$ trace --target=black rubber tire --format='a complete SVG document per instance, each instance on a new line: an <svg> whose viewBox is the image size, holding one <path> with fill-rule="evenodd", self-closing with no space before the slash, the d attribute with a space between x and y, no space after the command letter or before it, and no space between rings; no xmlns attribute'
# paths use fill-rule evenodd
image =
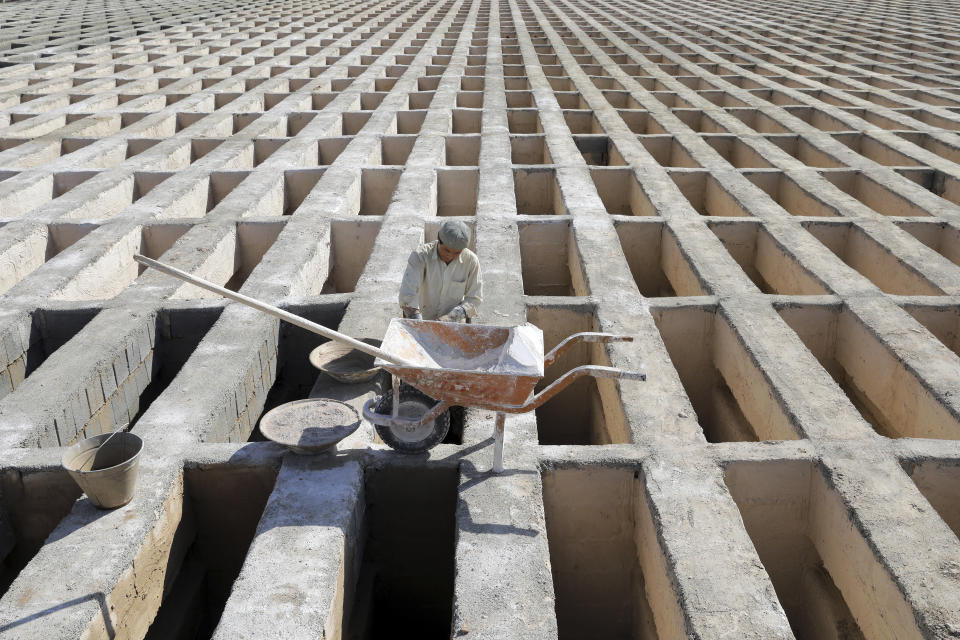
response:
<svg viewBox="0 0 960 640"><path fill-rule="evenodd" d="M415 441L400 439L389 426L374 424L377 433L383 442L398 452L412 454L425 452L443 441L447 434L450 427L450 413L448 409L439 415L434 421L432 429L426 437ZM401 383L400 394L401 407L406 404L415 403L422 406L421 416L435 406L436 401L420 391L406 384ZM388 390L379 400L375 407L375 412L381 414L392 415L393 399L392 390Z"/></svg>

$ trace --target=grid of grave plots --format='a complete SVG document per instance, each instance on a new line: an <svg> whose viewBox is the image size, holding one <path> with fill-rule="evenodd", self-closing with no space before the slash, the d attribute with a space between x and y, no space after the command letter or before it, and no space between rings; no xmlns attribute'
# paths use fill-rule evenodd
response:
<svg viewBox="0 0 960 640"><path fill-rule="evenodd" d="M0 11L0 638L371 638L405 632L436 638L948 638L960 633L960 3L952 0L906 2L745 0L70 0L6 0ZM303 458L264 441L257 424L267 410L299 398L338 398L360 408L384 382L339 385L313 369L305 356L322 338L138 265L138 252L356 337L380 338L392 317L407 256L451 215L469 224L486 281L478 323L540 326L548 349L579 330L630 334L634 342L577 346L550 369L538 389L584 363L646 370L647 382L581 379L538 411L507 418L506 473L491 475L493 414L470 408L454 412L450 436L427 455L405 456L383 446L367 423L332 455ZM131 430L146 441L134 501L115 512L96 511L60 467L63 446L116 430Z"/></svg>

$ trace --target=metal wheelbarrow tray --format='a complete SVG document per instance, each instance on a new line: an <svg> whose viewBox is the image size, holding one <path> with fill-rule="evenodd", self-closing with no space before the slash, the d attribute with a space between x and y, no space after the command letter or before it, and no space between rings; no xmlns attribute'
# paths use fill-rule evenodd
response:
<svg viewBox="0 0 960 640"><path fill-rule="evenodd" d="M578 342L632 341L632 337L590 332L571 335L544 357L542 330L530 324L512 327L462 324L393 318L389 325L381 348L405 363L397 364L379 359L374 363L394 375L392 407L399 407L399 379L436 400L435 406L418 417L379 413L373 410L379 399L370 399L363 408L364 417L376 425L397 429L412 429L421 427L438 417L452 405L461 405L497 411L494 471L502 471L502 438L505 413L523 413L536 409L581 376L646 380L645 374L596 365L585 365L570 370L536 395L532 392L547 368L564 352Z"/></svg>

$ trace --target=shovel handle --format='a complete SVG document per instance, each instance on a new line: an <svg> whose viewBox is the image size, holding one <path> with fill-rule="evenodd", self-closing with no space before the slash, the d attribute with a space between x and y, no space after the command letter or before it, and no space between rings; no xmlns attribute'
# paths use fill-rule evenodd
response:
<svg viewBox="0 0 960 640"><path fill-rule="evenodd" d="M133 256L137 262L166 274L266 313L329 339L347 344L358 350L391 363L399 365L407 365L407 362L380 349L274 306L235 292L183 271L152 259L138 254Z"/></svg>

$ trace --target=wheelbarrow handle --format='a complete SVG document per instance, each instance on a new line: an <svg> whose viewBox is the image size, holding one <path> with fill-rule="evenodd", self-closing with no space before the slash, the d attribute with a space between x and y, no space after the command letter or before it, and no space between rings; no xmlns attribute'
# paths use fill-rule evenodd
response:
<svg viewBox="0 0 960 640"><path fill-rule="evenodd" d="M602 343L617 342L633 342L633 336L594 332L581 332L572 335L563 340L550 351L544 358L543 366L546 368L553 364L559 357L577 343L584 342Z"/></svg>
<svg viewBox="0 0 960 640"><path fill-rule="evenodd" d="M636 372L626 371L610 367L595 365L583 365L570 370L545 388L522 405L497 405L493 403L478 405L479 407L508 413L524 413L537 409L577 379L586 376L598 378L623 379L641 381L646 381L646 373L640 371Z"/></svg>
<svg viewBox="0 0 960 640"><path fill-rule="evenodd" d="M350 345L358 350L391 363L399 365L409 364L403 360L380 349L276 307L230 290L188 273L144 256L138 254L133 257L136 262L199 287L205 289L269 314L329 339Z"/></svg>

